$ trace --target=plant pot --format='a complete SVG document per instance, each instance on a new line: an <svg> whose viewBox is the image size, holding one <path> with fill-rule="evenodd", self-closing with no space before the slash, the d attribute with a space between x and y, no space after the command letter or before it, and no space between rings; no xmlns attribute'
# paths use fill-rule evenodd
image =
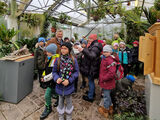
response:
<svg viewBox="0 0 160 120"><path fill-rule="evenodd" d="M56 32L56 28L52 27L51 28L51 32L54 33Z"/></svg>
<svg viewBox="0 0 160 120"><path fill-rule="evenodd" d="M98 16L93 16L93 20L95 21L97 21L101 18Z"/></svg>

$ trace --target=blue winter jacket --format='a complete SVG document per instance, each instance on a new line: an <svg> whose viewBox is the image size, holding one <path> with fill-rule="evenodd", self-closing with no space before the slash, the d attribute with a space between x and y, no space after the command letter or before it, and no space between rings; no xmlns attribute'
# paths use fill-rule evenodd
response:
<svg viewBox="0 0 160 120"><path fill-rule="evenodd" d="M127 48L123 50L119 50L118 55L119 55L119 59L122 64L130 64L132 60L130 59L132 59L131 54L131 53L130 49L126 47Z"/></svg>
<svg viewBox="0 0 160 120"><path fill-rule="evenodd" d="M61 84L56 84L56 93L63 96L65 95L69 95L74 92L74 88L75 90L74 86L74 82L76 78L77 78L79 74L79 70L78 63L76 59L73 60L75 60L74 69L70 78L69 79L69 85L68 86L64 86L61 82ZM56 82L58 78L61 78L62 77L60 72L57 67L58 65L58 59L57 59L54 64L52 75L53 75L53 80Z"/></svg>

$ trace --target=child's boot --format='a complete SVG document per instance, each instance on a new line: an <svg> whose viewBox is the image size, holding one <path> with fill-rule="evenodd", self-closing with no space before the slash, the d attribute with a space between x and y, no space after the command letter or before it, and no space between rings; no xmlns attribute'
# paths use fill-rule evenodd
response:
<svg viewBox="0 0 160 120"><path fill-rule="evenodd" d="M72 120L72 114L68 114L67 112L66 116L66 120Z"/></svg>
<svg viewBox="0 0 160 120"><path fill-rule="evenodd" d="M112 104L109 108L109 114L112 115L113 115L113 106Z"/></svg>
<svg viewBox="0 0 160 120"><path fill-rule="evenodd" d="M43 112L40 117L40 119L45 119L52 111L52 106L45 106L45 108Z"/></svg>
<svg viewBox="0 0 160 120"><path fill-rule="evenodd" d="M59 114L58 117L59 115L59 120L64 120L64 114Z"/></svg>
<svg viewBox="0 0 160 120"><path fill-rule="evenodd" d="M106 118L108 118L109 114L109 110L108 110L105 108L101 106L98 108L99 113L105 117Z"/></svg>

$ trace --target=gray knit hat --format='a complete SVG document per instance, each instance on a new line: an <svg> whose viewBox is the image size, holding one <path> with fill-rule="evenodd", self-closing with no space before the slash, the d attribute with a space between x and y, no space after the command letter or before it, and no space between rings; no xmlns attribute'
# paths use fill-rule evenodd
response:
<svg viewBox="0 0 160 120"><path fill-rule="evenodd" d="M109 45L105 45L103 48L103 52L113 52L112 49L113 48Z"/></svg>
<svg viewBox="0 0 160 120"><path fill-rule="evenodd" d="M50 44L46 47L46 51L53 54L56 54L57 46L56 44L52 43Z"/></svg>

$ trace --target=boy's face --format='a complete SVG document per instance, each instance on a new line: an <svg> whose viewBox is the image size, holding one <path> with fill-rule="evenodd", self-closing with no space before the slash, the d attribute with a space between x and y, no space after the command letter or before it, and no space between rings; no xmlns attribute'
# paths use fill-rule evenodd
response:
<svg viewBox="0 0 160 120"><path fill-rule="evenodd" d="M44 46L44 42L39 42L39 44L41 47Z"/></svg>
<svg viewBox="0 0 160 120"><path fill-rule="evenodd" d="M114 48L112 49L117 50L118 48L118 46L116 45L112 47Z"/></svg>
<svg viewBox="0 0 160 120"><path fill-rule="evenodd" d="M105 52L107 51L103 52L103 54L106 58L107 57L111 55L111 52Z"/></svg>
<svg viewBox="0 0 160 120"><path fill-rule="evenodd" d="M46 52L47 56L52 56L52 53L48 52Z"/></svg>
<svg viewBox="0 0 160 120"><path fill-rule="evenodd" d="M134 47L138 47L138 45L137 44L133 44Z"/></svg>
<svg viewBox="0 0 160 120"><path fill-rule="evenodd" d="M85 48L86 46L87 45L83 43L81 46L83 47L81 48Z"/></svg>
<svg viewBox="0 0 160 120"><path fill-rule="evenodd" d="M61 49L61 51L62 55L66 55L69 54L69 50L66 46L62 46Z"/></svg>

